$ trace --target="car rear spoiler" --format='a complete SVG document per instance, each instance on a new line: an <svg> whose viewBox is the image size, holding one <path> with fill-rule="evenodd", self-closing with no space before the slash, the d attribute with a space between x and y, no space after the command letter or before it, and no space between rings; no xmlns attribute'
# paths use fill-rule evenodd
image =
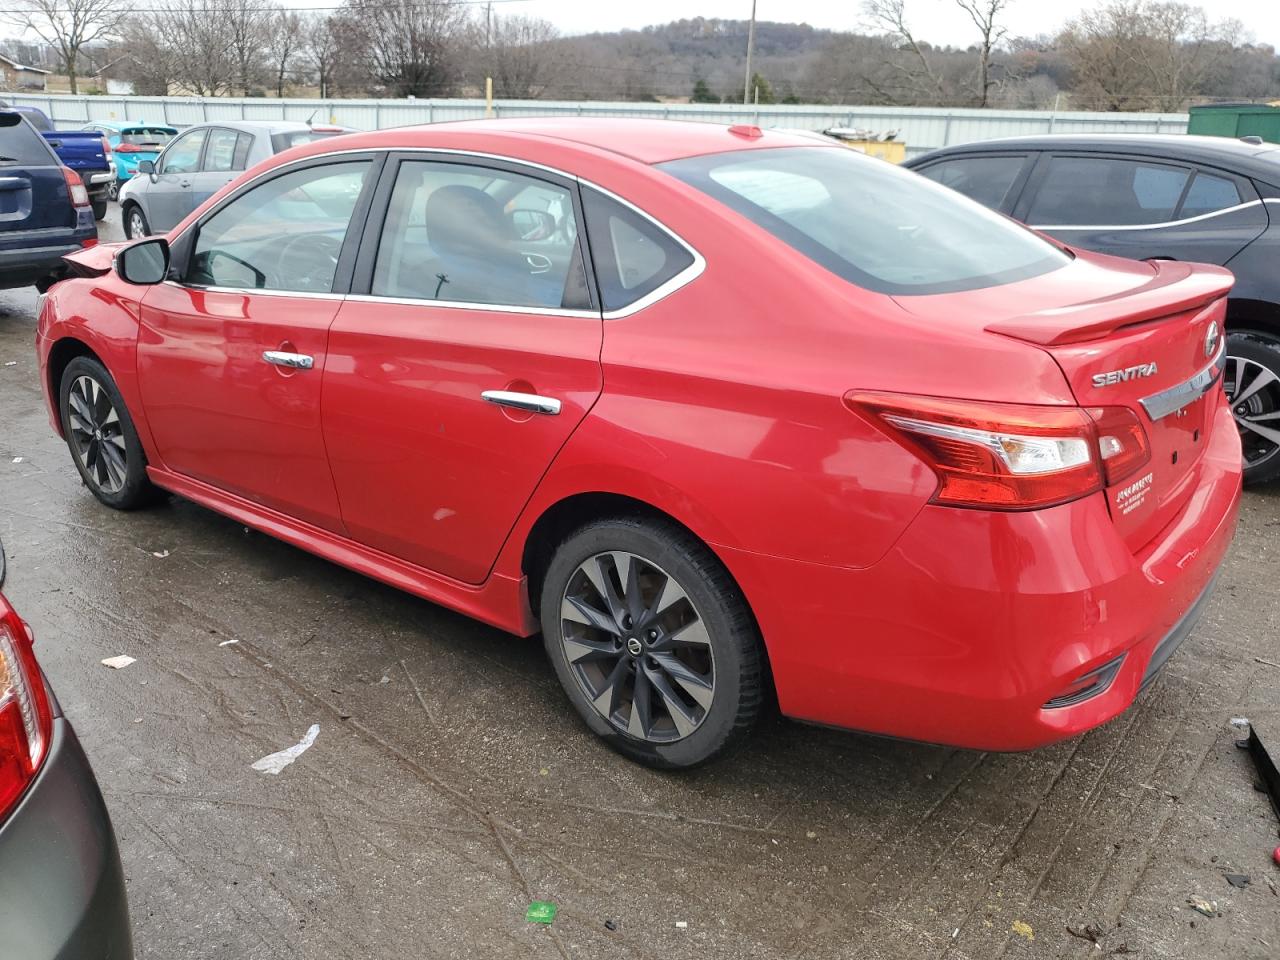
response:
<svg viewBox="0 0 1280 960"><path fill-rule="evenodd" d="M1053 346L1098 339L1124 327L1200 308L1227 295L1235 281L1231 272L1222 267L1169 261L1151 261L1153 275L1150 281L1137 288L1115 296L1046 310L1036 313L994 322L986 326L987 331L1043 346Z"/></svg>

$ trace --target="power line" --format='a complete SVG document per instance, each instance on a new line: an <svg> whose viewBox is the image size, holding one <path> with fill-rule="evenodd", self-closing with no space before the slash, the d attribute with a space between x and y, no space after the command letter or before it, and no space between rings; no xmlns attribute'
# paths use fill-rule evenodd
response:
<svg viewBox="0 0 1280 960"><path fill-rule="evenodd" d="M382 1L367 6L381 6L392 10L413 7L483 6L489 4L529 3L535 0L398 0ZM297 13L320 12L330 12L351 9L349 4L317 6L287 6L280 3L261 6L235 6L231 12L293 12ZM127 11L130 15L140 13L211 13L224 14L230 11L228 7L199 7L187 6L179 0L170 7L142 7L130 6ZM74 11L61 9L41 10L28 8L0 9L0 15L28 15L34 18L45 18L72 13Z"/></svg>

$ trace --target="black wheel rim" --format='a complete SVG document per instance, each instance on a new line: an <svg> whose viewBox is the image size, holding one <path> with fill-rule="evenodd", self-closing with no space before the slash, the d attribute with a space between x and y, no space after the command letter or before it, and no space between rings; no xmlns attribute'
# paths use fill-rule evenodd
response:
<svg viewBox="0 0 1280 960"><path fill-rule="evenodd" d="M665 743L687 738L705 719L715 696L714 658L705 622L681 585L653 562L628 552L606 552L587 558L570 577L561 602L561 643L571 671L596 712L617 729L638 740Z"/></svg>
<svg viewBox="0 0 1280 960"><path fill-rule="evenodd" d="M1224 388L1240 433L1246 468L1259 466L1275 457L1280 449L1280 375L1261 363L1244 357L1228 356L1224 378Z"/></svg>
<svg viewBox="0 0 1280 960"><path fill-rule="evenodd" d="M87 375L76 378L71 387L68 399L69 432L76 452L87 475L99 490L109 495L123 490L127 477L127 448L123 433L123 424L106 391L98 381Z"/></svg>

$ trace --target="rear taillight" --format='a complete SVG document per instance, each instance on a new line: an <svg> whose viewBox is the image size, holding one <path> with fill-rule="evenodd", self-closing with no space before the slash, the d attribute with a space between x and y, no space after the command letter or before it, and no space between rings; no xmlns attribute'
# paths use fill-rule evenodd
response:
<svg viewBox="0 0 1280 960"><path fill-rule="evenodd" d="M1123 408L1089 408L1010 404L854 391L844 397L848 407L868 415L896 440L921 457L936 473L940 481L932 502L951 505L1016 511L1078 500L1140 467L1149 456L1146 434L1133 412Z"/></svg>
<svg viewBox="0 0 1280 960"><path fill-rule="evenodd" d="M41 675L32 650L31 639L23 623L0 595L0 821L15 806L37 774L47 754L52 730L52 713Z"/></svg>
<svg viewBox="0 0 1280 960"><path fill-rule="evenodd" d="M1134 472L1150 460L1149 442L1144 428L1133 410L1123 407L1094 407L1085 411L1094 422L1098 440L1098 447L1106 484L1110 486Z"/></svg>
<svg viewBox="0 0 1280 960"><path fill-rule="evenodd" d="M78 173L65 165L62 169L72 204L76 207L85 207L90 206L90 200L86 189Z"/></svg>
<svg viewBox="0 0 1280 960"><path fill-rule="evenodd" d="M112 150L110 143L107 137L104 134L101 138L104 159L110 157Z"/></svg>
<svg viewBox="0 0 1280 960"><path fill-rule="evenodd" d="M127 153L142 152L143 149L133 144L125 143L121 143L114 148L114 153Z"/></svg>

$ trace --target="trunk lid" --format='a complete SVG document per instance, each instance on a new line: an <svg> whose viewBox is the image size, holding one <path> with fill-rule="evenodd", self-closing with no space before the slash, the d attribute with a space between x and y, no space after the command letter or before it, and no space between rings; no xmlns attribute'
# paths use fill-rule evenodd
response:
<svg viewBox="0 0 1280 960"><path fill-rule="evenodd" d="M1060 367L1077 402L1083 407L1124 407L1135 413L1147 436L1151 456L1146 464L1108 486L1105 493L1113 520L1128 546L1136 551L1148 543L1175 518L1195 490L1199 462L1207 445L1220 395L1226 298L1234 277L1224 268L1167 261L1137 262L1080 254L1076 263L1044 278L948 297L949 302L966 301L956 315L992 333L1031 343L1048 352Z"/></svg>

